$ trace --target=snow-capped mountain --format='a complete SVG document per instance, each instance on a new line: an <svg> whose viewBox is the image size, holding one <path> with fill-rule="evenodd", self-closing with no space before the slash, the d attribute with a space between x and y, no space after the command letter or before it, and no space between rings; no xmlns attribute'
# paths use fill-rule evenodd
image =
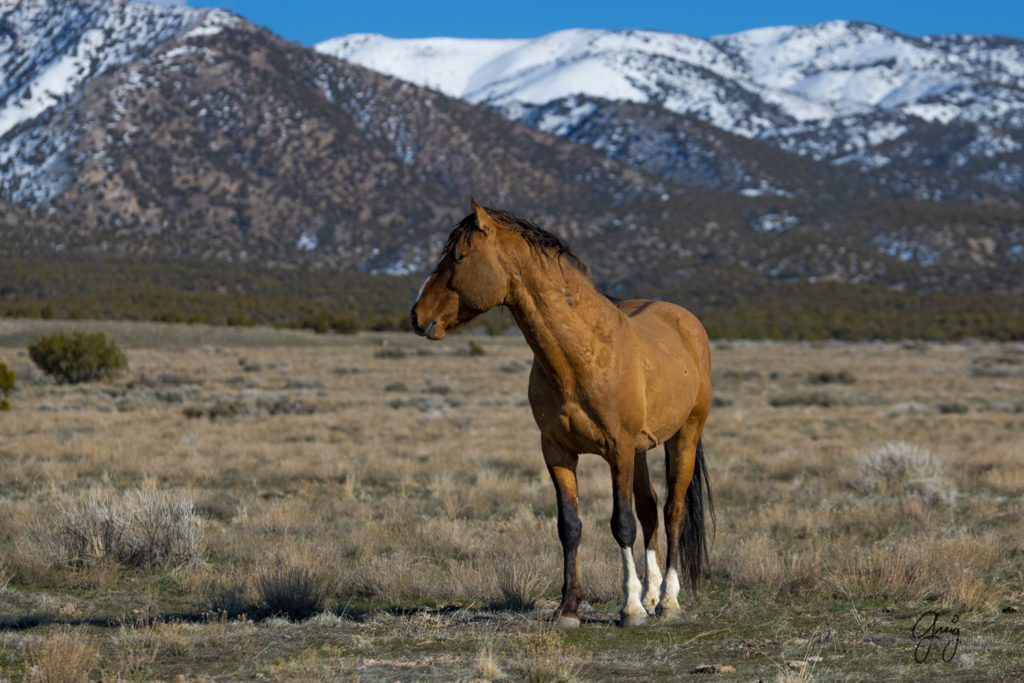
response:
<svg viewBox="0 0 1024 683"><path fill-rule="evenodd" d="M811 26L762 28L705 40L689 36L648 31L565 30L532 40L393 39L377 35L358 34L328 40L316 46L318 50L473 102L492 106L510 118L525 121L548 132L565 136L586 123L603 101L624 101L653 105L682 116L693 117L729 133L765 141L797 154L873 173L890 165L894 182L914 168L899 170L912 157L917 168L922 154L921 131L943 126L971 126L967 141L942 155L957 157L952 167L939 169L952 180L939 182L938 194L956 194L977 181L1007 189L1023 171L1018 153L1024 146L1024 41L986 36L942 36L914 38L871 24L836 21ZM979 157L994 162L996 173L964 178L964 168ZM936 184L910 179L907 192L929 198ZM595 146L610 147L608 140L597 140Z"/></svg>
<svg viewBox="0 0 1024 683"><path fill-rule="evenodd" d="M184 7L163 7L146 3L113 0L0 0L0 141L0 197L32 206L48 206L53 198L70 187L77 179L72 156L93 111L77 118L74 125L54 128L45 123L60 106L79 99L85 86L107 73L143 59L174 37L199 37L213 34L236 21L232 14L219 10L200 10ZM134 86L130 82L110 93L116 97Z"/></svg>
<svg viewBox="0 0 1024 683"><path fill-rule="evenodd" d="M397 40L375 35L355 35L328 40L316 46L317 50L474 102L500 107L515 115L520 107L541 105L573 95L644 103L657 102L676 113L694 113L726 130L752 135L762 129L791 119L750 98L751 92L760 90L755 84L742 82L738 60L709 42L688 36L646 31L613 32L573 28L529 41L507 40L496 41L443 39Z"/></svg>
<svg viewBox="0 0 1024 683"><path fill-rule="evenodd" d="M192 15L189 21L119 65L114 58L127 53L120 43L100 44L90 61L108 60L109 69L81 74L80 83L45 109L0 136L0 200L46 209L77 222L76 234L53 242L88 248L97 243L130 242L132 249L151 249L149 242L160 242L169 253L236 258L278 258L281 253L337 267L401 272L425 266L449 225L451 206L462 207L473 193L526 208L537 217L561 208L651 200L664 192L660 184L626 164L610 160L592 150L510 122L494 112L292 44L233 15L215 10ZM132 15L159 9L115 0L60 0L48 16L74 17L76 24L62 32L43 20L21 34L22 53L8 60L49 64L41 35L84 34L117 13Z"/></svg>
<svg viewBox="0 0 1024 683"><path fill-rule="evenodd" d="M194 26L210 12L182 7L169 8L117 0L94 0L90 2L55 2L51 0L0 0L0 137L23 121L34 118L72 93L83 83L103 72L137 58L155 45Z"/></svg>
<svg viewBox="0 0 1024 683"><path fill-rule="evenodd" d="M626 294L646 281L655 291L715 277L726 294L741 280L753 291L761 280L827 279L914 288L1019 291L1024 224L1020 207L1024 175L1019 96L1021 42L968 36L915 40L872 26L845 23L754 31L710 40L653 32L566 31L530 41L398 40L350 35L316 51L290 43L227 12L104 0L0 0L0 201L20 206L0 228L0 252L114 253L173 259L229 260L401 273L430 267L438 244L471 196L536 220L572 241L612 292ZM913 198L963 200L958 209ZM41 209L42 224L17 212Z"/></svg>
<svg viewBox="0 0 1024 683"><path fill-rule="evenodd" d="M530 40L391 39L381 35L357 34L323 41L315 49L476 103L507 107L513 104L540 105L572 95L657 104L677 113L695 114L728 131L752 136L785 122L824 121L877 110L898 111L945 124L959 117L970 120L1017 111L1011 123L1024 127L1024 42L983 36L910 37L870 24L836 21L811 26L762 28L705 40L686 35L646 31L565 30ZM978 87L1000 103L998 113L964 106L968 92L979 96Z"/></svg>

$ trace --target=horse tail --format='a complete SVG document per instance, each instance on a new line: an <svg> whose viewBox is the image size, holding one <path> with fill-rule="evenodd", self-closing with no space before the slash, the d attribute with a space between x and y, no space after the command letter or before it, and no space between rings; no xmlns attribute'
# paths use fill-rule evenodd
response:
<svg viewBox="0 0 1024 683"><path fill-rule="evenodd" d="M702 438L697 443L693 474L684 498L685 510L685 518L681 546L681 558L683 574L689 579L692 590L696 593L703 572L709 563L705 522L708 517L714 530L715 518L711 489L704 454Z"/></svg>

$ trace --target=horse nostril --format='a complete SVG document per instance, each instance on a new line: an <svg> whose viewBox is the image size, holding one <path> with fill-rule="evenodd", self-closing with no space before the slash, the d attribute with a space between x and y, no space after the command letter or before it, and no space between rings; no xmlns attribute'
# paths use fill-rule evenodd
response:
<svg viewBox="0 0 1024 683"><path fill-rule="evenodd" d="M419 324L418 317L414 310L410 310L410 319L414 332L420 336L426 336L426 330Z"/></svg>

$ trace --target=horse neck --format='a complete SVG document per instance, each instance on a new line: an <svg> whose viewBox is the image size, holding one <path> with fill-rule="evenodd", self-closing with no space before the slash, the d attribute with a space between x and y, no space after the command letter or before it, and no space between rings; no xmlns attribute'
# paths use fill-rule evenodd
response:
<svg viewBox="0 0 1024 683"><path fill-rule="evenodd" d="M506 304L537 358L565 391L575 386L578 378L596 359L593 346L595 338L607 340L618 330L621 315L616 306L596 290L589 278L570 265L552 257L531 256L515 270Z"/></svg>

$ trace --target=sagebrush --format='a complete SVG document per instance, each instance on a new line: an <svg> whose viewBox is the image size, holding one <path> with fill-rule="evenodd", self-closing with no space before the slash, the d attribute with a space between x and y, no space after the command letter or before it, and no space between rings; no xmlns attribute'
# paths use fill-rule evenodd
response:
<svg viewBox="0 0 1024 683"><path fill-rule="evenodd" d="M6 411L10 410L10 406L8 397L15 388L15 374L4 364L0 363L0 411Z"/></svg>
<svg viewBox="0 0 1024 683"><path fill-rule="evenodd" d="M69 333L60 332L44 336L28 346L29 357L45 373L64 383L77 383L112 377L114 373L126 367L127 363L125 355L113 340L108 340L103 332L91 333L75 332Z"/></svg>
<svg viewBox="0 0 1024 683"><path fill-rule="evenodd" d="M165 566L178 566L201 562L204 550L204 524L196 514L190 497L147 488L116 493L99 489L80 497L64 496L58 500L55 513L42 531L50 542L52 551L59 560L77 565L111 559L130 567Z"/></svg>

